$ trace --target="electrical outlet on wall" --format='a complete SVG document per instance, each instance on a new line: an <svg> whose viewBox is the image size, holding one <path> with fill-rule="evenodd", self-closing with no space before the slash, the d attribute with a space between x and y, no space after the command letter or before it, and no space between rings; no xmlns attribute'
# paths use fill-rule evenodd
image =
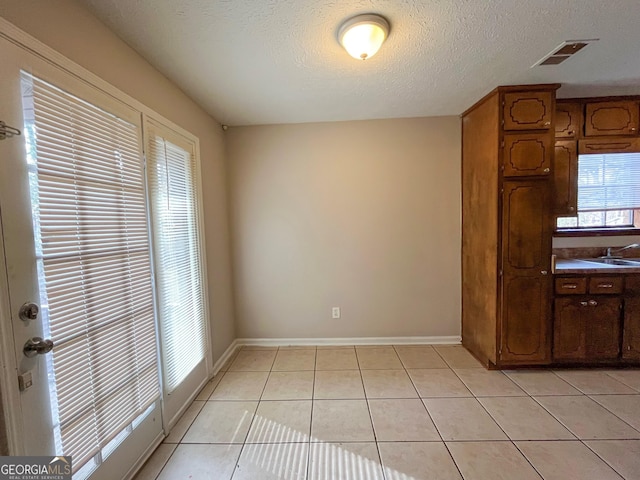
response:
<svg viewBox="0 0 640 480"><path fill-rule="evenodd" d="M340 307L332 307L332 318L335 319L339 319L341 318L341 314Z"/></svg>

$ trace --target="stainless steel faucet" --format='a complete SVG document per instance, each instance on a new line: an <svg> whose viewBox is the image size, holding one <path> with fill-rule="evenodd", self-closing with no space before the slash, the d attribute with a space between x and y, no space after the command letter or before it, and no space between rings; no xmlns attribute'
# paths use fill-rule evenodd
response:
<svg viewBox="0 0 640 480"><path fill-rule="evenodd" d="M634 243L629 245L622 247L618 249L613 249L613 247L607 247L606 251L606 255L600 258L622 258L622 256L620 255L614 255L628 249L635 248L640 248L640 244L636 243Z"/></svg>

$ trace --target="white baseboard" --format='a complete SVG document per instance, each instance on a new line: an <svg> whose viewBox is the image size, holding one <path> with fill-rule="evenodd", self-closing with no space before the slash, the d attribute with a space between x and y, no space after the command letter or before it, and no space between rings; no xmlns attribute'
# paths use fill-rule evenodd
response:
<svg viewBox="0 0 640 480"><path fill-rule="evenodd" d="M215 362L212 373L212 377L218 374L218 373L228 360L234 355L236 351L241 345L236 338L229 346L225 351L221 357Z"/></svg>
<svg viewBox="0 0 640 480"><path fill-rule="evenodd" d="M409 337L357 337L335 338L237 338L234 343L236 347L243 346L261 346L268 347L291 346L332 346L355 345L455 345L461 345L461 336L411 336Z"/></svg>

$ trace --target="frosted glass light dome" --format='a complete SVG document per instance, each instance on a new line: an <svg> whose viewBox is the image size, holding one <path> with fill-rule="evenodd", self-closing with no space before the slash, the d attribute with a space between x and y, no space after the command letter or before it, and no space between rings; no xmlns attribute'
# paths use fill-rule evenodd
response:
<svg viewBox="0 0 640 480"><path fill-rule="evenodd" d="M378 15L369 14L371 15L360 15L347 20L340 28L338 36L340 43L351 56L360 60L366 60L376 54L387 37L389 32L389 24L386 19Z"/></svg>

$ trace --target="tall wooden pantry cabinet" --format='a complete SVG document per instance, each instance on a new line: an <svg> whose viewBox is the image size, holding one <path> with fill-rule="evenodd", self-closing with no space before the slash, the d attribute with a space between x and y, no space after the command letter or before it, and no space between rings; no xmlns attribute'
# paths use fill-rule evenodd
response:
<svg viewBox="0 0 640 480"><path fill-rule="evenodd" d="M464 345L489 368L551 363L551 288L552 278L550 266L552 239L555 93L559 84L499 87L462 114L462 340Z"/></svg>

